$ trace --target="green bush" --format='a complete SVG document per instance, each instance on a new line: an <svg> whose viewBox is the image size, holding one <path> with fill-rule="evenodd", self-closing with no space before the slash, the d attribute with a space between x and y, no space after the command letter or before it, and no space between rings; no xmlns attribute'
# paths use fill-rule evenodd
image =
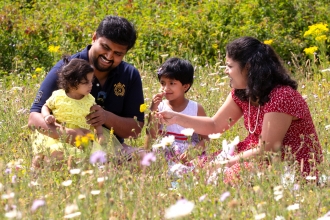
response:
<svg viewBox="0 0 330 220"><path fill-rule="evenodd" d="M111 1L107 0L81 1L65 1L61 0L47 1L43 0L37 1L28 0L22 1L5 0L0 3L0 29L2 49L0 53L0 71L2 75L28 68L32 71L38 67L50 68L59 58L63 54L71 54L81 49L91 42L91 36L101 19L108 14L114 14L125 17L136 25L139 35L135 48L130 52L126 58L129 62L136 63L144 62L149 65L163 61L162 55L179 56L191 60L200 65L208 64L212 65L220 61L219 57L223 54L226 43L240 36L253 36L262 41L267 40L272 40L272 45L285 61L290 61L293 52L300 63L309 58L302 51L307 47L313 46L310 40L303 36L309 25L318 23L329 24L330 19L327 15L330 10L330 5L327 0L311 1L259 0L215 1L179 0L175 1L163 0L125 0ZM329 52L329 38L325 42L323 57ZM55 53L48 50L50 46L60 46L59 51Z"/></svg>

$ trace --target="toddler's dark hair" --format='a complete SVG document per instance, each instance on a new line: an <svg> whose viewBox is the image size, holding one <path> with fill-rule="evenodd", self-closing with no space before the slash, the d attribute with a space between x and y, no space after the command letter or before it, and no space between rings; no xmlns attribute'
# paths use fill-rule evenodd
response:
<svg viewBox="0 0 330 220"><path fill-rule="evenodd" d="M179 81L183 84L181 85L190 84L190 86L186 91L186 92L189 90L193 83L194 73L194 69L192 65L189 61L182 59L174 57L175 58L170 58L164 62L158 70L158 77L159 81L162 76L170 79L174 79Z"/></svg>
<svg viewBox="0 0 330 220"><path fill-rule="evenodd" d="M94 72L94 68L90 65L88 61L81 59L76 58L69 60L69 57L64 57L63 60L64 64L60 70L58 74L59 78L57 82L58 83L58 87L65 90L65 92L69 92L71 88L73 88L77 89L79 84L88 81L87 76L88 73Z"/></svg>

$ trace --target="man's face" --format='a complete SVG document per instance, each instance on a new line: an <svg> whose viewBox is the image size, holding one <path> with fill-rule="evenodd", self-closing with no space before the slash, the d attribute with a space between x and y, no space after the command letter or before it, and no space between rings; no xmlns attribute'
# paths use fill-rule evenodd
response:
<svg viewBox="0 0 330 220"><path fill-rule="evenodd" d="M89 58L92 63L91 63L97 71L103 72L107 72L113 69L119 65L124 57L127 51L127 46L122 45L118 44L115 43L105 37L96 37L96 33L93 36L93 41L92 46L89 52Z"/></svg>

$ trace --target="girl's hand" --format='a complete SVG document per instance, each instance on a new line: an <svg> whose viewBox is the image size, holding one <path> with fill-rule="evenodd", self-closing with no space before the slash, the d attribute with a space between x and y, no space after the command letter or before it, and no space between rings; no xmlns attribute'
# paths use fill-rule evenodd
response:
<svg viewBox="0 0 330 220"><path fill-rule="evenodd" d="M152 111L157 111L158 107L164 96L164 92L160 92L162 93L159 93L153 96L152 103L150 109Z"/></svg>
<svg viewBox="0 0 330 220"><path fill-rule="evenodd" d="M55 122L55 117L52 115L46 115L48 116L44 117L45 122L48 124L54 124Z"/></svg>

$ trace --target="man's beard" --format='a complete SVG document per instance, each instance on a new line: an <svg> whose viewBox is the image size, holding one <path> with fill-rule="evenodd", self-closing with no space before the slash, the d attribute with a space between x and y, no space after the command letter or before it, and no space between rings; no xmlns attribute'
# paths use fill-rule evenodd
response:
<svg viewBox="0 0 330 220"><path fill-rule="evenodd" d="M103 68L99 65L98 60L99 59L101 59L99 55L99 57L93 58L93 65L95 69L101 72L108 72L114 68L112 67L114 62L113 60L110 60L110 64L109 62L110 66L109 67Z"/></svg>

